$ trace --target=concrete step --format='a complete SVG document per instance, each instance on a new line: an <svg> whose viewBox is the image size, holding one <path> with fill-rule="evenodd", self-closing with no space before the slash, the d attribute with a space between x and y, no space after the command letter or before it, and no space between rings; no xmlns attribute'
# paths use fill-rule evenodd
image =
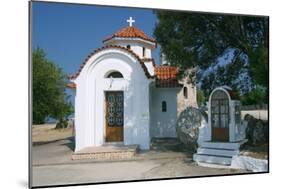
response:
<svg viewBox="0 0 281 189"><path fill-rule="evenodd" d="M231 150L221 149L205 148L201 148L203 147L197 149L197 154L205 154L219 156L224 156L231 157L235 155L238 155L239 154L239 150Z"/></svg>
<svg viewBox="0 0 281 189"><path fill-rule="evenodd" d="M202 154L194 154L193 156L193 160L197 162L203 162L208 163L215 164L230 165L232 160L232 157L221 156L217 156Z"/></svg>
<svg viewBox="0 0 281 189"><path fill-rule="evenodd" d="M203 142L201 146L202 148L206 148L221 149L236 150L238 150L240 147L241 143L239 142Z"/></svg>

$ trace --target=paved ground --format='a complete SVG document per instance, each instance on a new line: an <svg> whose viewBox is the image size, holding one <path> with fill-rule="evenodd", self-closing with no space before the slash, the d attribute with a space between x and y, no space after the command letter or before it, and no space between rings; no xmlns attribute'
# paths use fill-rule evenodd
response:
<svg viewBox="0 0 281 189"><path fill-rule="evenodd" d="M205 175L228 174L232 174L244 171L229 169L220 169L201 167L196 165L192 160L192 155L188 151L182 150L181 146L170 141L166 145L162 144L158 146L154 146L152 151L143 151L138 154L134 160L127 161L103 162L99 162L92 160L71 160L71 156L73 148L73 143L71 138L60 140L58 140L34 146L32 154L33 162L33 186L52 185L83 183L89 183L111 181L146 179L156 178L183 177Z"/></svg>
<svg viewBox="0 0 281 189"><path fill-rule="evenodd" d="M130 180L143 179L160 178L179 177L183 177L205 175L228 174L238 173L236 170L220 169L213 169L209 168L201 167L194 165L187 160L183 159L161 159L159 160L150 160L136 161L96 163L68 164L58 165L34 166L33 170L33 174L34 186L41 185L50 185L57 184L55 185L66 184L89 183L111 181Z"/></svg>

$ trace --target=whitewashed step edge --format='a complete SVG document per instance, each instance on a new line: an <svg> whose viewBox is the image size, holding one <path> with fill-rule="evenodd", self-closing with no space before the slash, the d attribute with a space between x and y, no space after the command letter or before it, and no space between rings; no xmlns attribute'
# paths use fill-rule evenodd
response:
<svg viewBox="0 0 281 189"><path fill-rule="evenodd" d="M201 147L197 149L197 154L205 154L219 156L227 156L231 157L239 154L239 150L229 150L219 149L207 148L203 148Z"/></svg>
<svg viewBox="0 0 281 189"><path fill-rule="evenodd" d="M202 142L202 145L201 143L200 147L205 148L210 148L221 149L238 150L240 148L241 144L245 143L248 140L242 140L244 141L234 142Z"/></svg>
<svg viewBox="0 0 281 189"><path fill-rule="evenodd" d="M213 163L216 164L231 165L232 159L232 157L215 156L210 155L198 154L194 154L193 156L193 160L197 162Z"/></svg>

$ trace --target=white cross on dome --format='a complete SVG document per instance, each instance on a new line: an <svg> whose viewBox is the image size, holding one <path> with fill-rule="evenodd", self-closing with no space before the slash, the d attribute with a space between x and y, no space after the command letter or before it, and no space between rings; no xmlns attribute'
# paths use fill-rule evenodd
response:
<svg viewBox="0 0 281 189"><path fill-rule="evenodd" d="M132 27L132 24L136 21L131 18L133 17L128 17L130 18L126 21L128 22L130 27Z"/></svg>

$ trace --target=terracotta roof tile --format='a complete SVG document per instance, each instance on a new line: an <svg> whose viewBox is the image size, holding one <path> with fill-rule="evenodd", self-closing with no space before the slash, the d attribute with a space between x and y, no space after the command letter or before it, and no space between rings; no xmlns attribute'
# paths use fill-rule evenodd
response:
<svg viewBox="0 0 281 189"><path fill-rule="evenodd" d="M176 79L177 74L178 72L178 68L173 66L156 66L155 69L155 73L158 79Z"/></svg>
<svg viewBox="0 0 281 189"><path fill-rule="evenodd" d="M113 34L113 35L109 37L102 41L104 42L109 40L115 37L128 38L141 38L141 39L149 41L155 43L156 46L156 40L148 36L141 30L133 26L129 26L127 27L126 27Z"/></svg>
<svg viewBox="0 0 281 189"><path fill-rule="evenodd" d="M156 87L162 88L166 88L181 87L182 85L178 83L177 75L178 71L178 68L173 66L156 66L155 69L156 83Z"/></svg>
<svg viewBox="0 0 281 189"><path fill-rule="evenodd" d="M129 53L137 59L141 66L144 71L144 72L148 79L149 78L154 78L154 76L151 76L147 69L147 68L141 58L135 53L132 50L125 47L120 46L116 45L109 45L97 49L93 51L93 52L89 54L82 64L81 64L79 69L75 74L71 75L68 76L68 79L73 79L77 78L82 70L86 63L89 59L91 57L95 54L103 50L112 48L119 49L123 50Z"/></svg>

